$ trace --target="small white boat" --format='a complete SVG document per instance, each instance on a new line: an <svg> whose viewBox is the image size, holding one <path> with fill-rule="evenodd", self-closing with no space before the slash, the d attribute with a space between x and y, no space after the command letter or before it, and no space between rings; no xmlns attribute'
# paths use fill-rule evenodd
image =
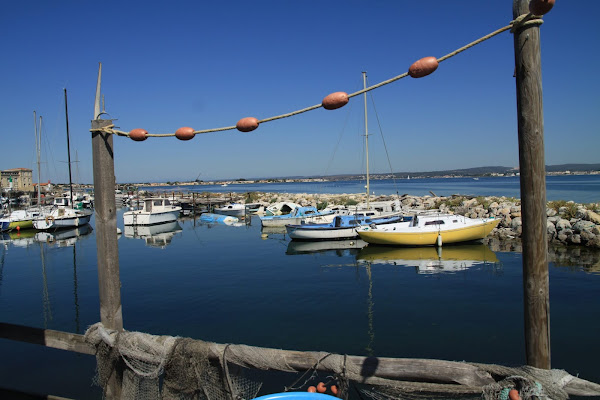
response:
<svg viewBox="0 0 600 400"><path fill-rule="evenodd" d="M181 207L172 205L168 198L148 198L143 200L143 205L141 210L126 211L123 215L124 225L152 225L175 221L180 213Z"/></svg>
<svg viewBox="0 0 600 400"><path fill-rule="evenodd" d="M433 245L442 246L442 244L465 242L483 239L498 225L501 219L490 218L472 219L460 215L431 213L414 216L411 221L374 226L363 226L357 230L361 239L369 243L375 244L409 246L422 246Z"/></svg>
<svg viewBox="0 0 600 400"><path fill-rule="evenodd" d="M54 209L39 218L33 220L33 228L40 230L52 230L69 228L73 228L85 225L89 223L92 215L92 212L88 210L78 210L67 207L59 207Z"/></svg>
<svg viewBox="0 0 600 400"><path fill-rule="evenodd" d="M291 212L290 214L266 216L260 217L261 223L263 227L274 226L284 226L290 224L313 223L330 223L335 218L336 214L331 211L327 211L321 212L316 209L316 207L309 206L307 207L298 207Z"/></svg>
<svg viewBox="0 0 600 400"><path fill-rule="evenodd" d="M279 215L283 215L291 213L295 209L301 205L291 202L278 202L272 204L265 208L265 216Z"/></svg>
<svg viewBox="0 0 600 400"><path fill-rule="evenodd" d="M296 240L326 240L349 239L358 237L357 229L362 226L367 225L375 226L381 224L395 223L403 220L403 216L381 217L373 217L362 214L357 214L353 215L337 215L331 223L319 224L286 225L287 232L291 239Z"/></svg>

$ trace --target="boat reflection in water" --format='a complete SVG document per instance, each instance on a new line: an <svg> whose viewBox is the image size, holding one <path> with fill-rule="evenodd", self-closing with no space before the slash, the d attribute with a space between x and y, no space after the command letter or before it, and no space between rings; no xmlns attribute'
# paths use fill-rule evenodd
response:
<svg viewBox="0 0 600 400"><path fill-rule="evenodd" d="M36 231L34 230L24 230L20 232L15 230L12 231L0 233L0 241L6 248L10 245L17 247L21 247L25 248L34 243L35 242L34 238Z"/></svg>
<svg viewBox="0 0 600 400"><path fill-rule="evenodd" d="M144 239L147 246L163 248L170 244L172 239L177 233L183 231L177 220L155 225L144 226L142 225L124 225L124 235L126 238L139 239Z"/></svg>
<svg viewBox="0 0 600 400"><path fill-rule="evenodd" d="M293 255L315 253L322 253L333 252L340 256L347 255L354 255L358 254L359 250L367 246L367 242L359 239L353 239L349 240L341 240L319 241L290 241L286 251L286 255Z"/></svg>
<svg viewBox="0 0 600 400"><path fill-rule="evenodd" d="M77 240L91 233L94 229L88 224L73 228L53 231L42 231L35 233L34 240L37 242L46 243L49 245L55 244L61 247L73 246Z"/></svg>
<svg viewBox="0 0 600 400"><path fill-rule="evenodd" d="M489 247L483 244L471 244L469 245L455 245L443 247L394 247L370 245L360 250L357 256L358 261L367 262L373 264L388 264L415 267L417 272L421 274L444 273L461 271L478 265L499 263L497 256Z"/></svg>

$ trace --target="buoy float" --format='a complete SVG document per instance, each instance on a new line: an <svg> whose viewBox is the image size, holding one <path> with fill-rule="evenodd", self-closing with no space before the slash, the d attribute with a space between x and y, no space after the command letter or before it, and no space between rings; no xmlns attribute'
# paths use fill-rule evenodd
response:
<svg viewBox="0 0 600 400"><path fill-rule="evenodd" d="M129 134L130 139L134 140L135 141L143 141L147 139L147 134L149 133L145 130L140 128L137 128L130 131Z"/></svg>
<svg viewBox="0 0 600 400"><path fill-rule="evenodd" d="M338 389L336 385L331 385L330 388L331 392L335 395L337 396L338 392Z"/></svg>
<svg viewBox="0 0 600 400"><path fill-rule="evenodd" d="M328 110L332 110L340 108L344 106L349 102L349 98L347 92L334 92L325 97L322 101L322 107Z"/></svg>
<svg viewBox="0 0 600 400"><path fill-rule="evenodd" d="M268 234L264 233L260 235L262 236L261 237L263 240L268 238Z"/></svg>
<svg viewBox="0 0 600 400"><path fill-rule="evenodd" d="M317 390L315 386L310 386L309 388L308 386L307 392L316 393Z"/></svg>
<svg viewBox="0 0 600 400"><path fill-rule="evenodd" d="M251 117L247 117L239 120L236 125L236 129L237 129L242 132L249 132L254 130L258 128L259 124L259 122L257 118Z"/></svg>
<svg viewBox="0 0 600 400"><path fill-rule="evenodd" d="M518 391L515 389L511 389L509 392L508 396L510 400L521 400L521 398Z"/></svg>
<svg viewBox="0 0 600 400"><path fill-rule="evenodd" d="M327 389L324 383L323 382L319 382L316 388L319 393L325 393Z"/></svg>
<svg viewBox="0 0 600 400"><path fill-rule="evenodd" d="M428 75L434 72L438 67L439 64L436 57L429 56L431 57L425 57L413 63L409 68L408 73L411 77L416 78L420 78Z"/></svg>
<svg viewBox="0 0 600 400"><path fill-rule="evenodd" d="M532 14L537 15L543 15L549 12L553 7L555 3L555 0L531 0L529 4L529 9Z"/></svg>
<svg viewBox="0 0 600 400"><path fill-rule="evenodd" d="M189 140L195 137L194 129L190 127L180 127L175 133L175 135L178 139L183 140Z"/></svg>
<svg viewBox="0 0 600 400"><path fill-rule="evenodd" d="M440 247L442 246L442 238L441 234L438 234L438 236L436 242L437 246Z"/></svg>

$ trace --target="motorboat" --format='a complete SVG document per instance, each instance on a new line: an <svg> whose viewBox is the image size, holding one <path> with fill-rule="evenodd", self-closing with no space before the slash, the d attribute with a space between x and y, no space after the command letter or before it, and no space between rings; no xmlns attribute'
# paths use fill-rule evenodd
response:
<svg viewBox="0 0 600 400"><path fill-rule="evenodd" d="M287 232L290 238L294 240L324 240L349 239L358 237L357 228L366 225L374 225L393 223L399 222L403 220L403 216L380 217L373 217L362 214L356 214L352 215L339 215L335 216L332 222L317 224L308 223L296 225L286 225Z"/></svg>
<svg viewBox="0 0 600 400"><path fill-rule="evenodd" d="M261 216L260 218L262 226L284 226L290 224L294 225L297 224L301 224L304 220L304 223L329 223L335 218L336 214L331 211L318 211L316 207L310 206L306 206L304 207L296 207L290 214L280 215Z"/></svg>
<svg viewBox="0 0 600 400"><path fill-rule="evenodd" d="M0 219L0 232L13 230L18 229L29 229L33 228L33 222L35 219L40 217L44 213L39 209L32 209L28 210L16 210L12 211L9 215L5 217Z"/></svg>
<svg viewBox="0 0 600 400"><path fill-rule="evenodd" d="M265 208L265 216L279 215L283 215L291 213L295 209L301 205L293 202L278 202L270 205Z"/></svg>
<svg viewBox="0 0 600 400"><path fill-rule="evenodd" d="M482 218L474 219L459 215L434 213L416 215L409 221L389 224L361 227L357 231L361 239L369 243L387 245L414 246L422 246L435 245L440 246L444 244L465 242L483 239L499 224L500 218Z"/></svg>
<svg viewBox="0 0 600 400"><path fill-rule="evenodd" d="M147 198L143 200L142 209L129 211L123 213L124 225L152 225L175 221L179 215L181 207L172 205L169 199L160 197L155 198Z"/></svg>

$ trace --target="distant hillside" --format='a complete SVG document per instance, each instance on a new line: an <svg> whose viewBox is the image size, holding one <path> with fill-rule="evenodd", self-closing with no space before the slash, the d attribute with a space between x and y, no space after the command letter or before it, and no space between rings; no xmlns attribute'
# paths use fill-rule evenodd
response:
<svg viewBox="0 0 600 400"><path fill-rule="evenodd" d="M600 171L600 164L561 164L563 165L558 165L546 166L546 171L549 172L581 171L582 172L596 171Z"/></svg>

